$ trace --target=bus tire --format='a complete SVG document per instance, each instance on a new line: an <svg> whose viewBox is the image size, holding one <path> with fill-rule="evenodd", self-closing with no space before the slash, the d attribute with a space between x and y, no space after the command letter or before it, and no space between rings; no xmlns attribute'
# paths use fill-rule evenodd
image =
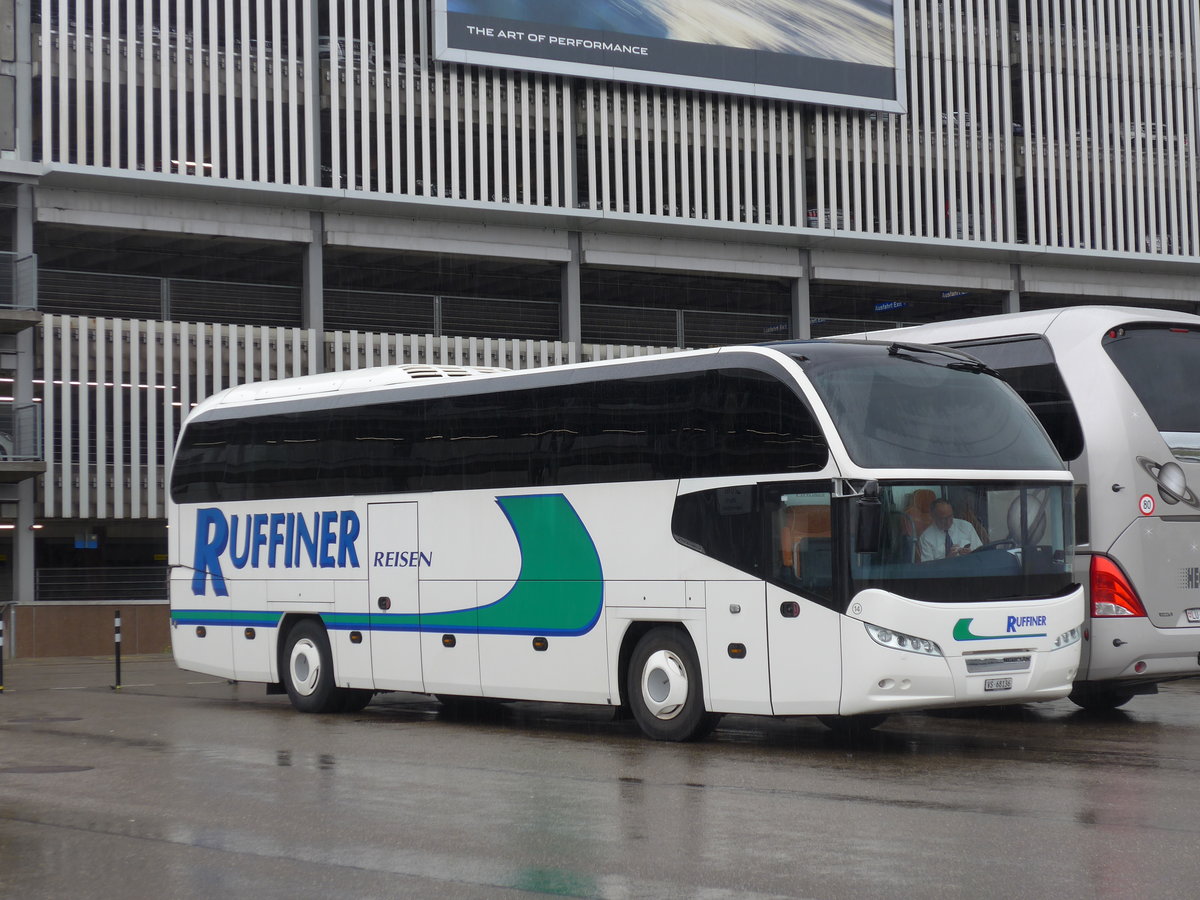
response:
<svg viewBox="0 0 1200 900"><path fill-rule="evenodd" d="M718 718L704 709L702 678L697 653L685 632L676 627L657 627L643 635L634 648L627 671L627 699L633 716L643 733L651 739L676 742L698 740L711 732Z"/></svg>
<svg viewBox="0 0 1200 900"><path fill-rule="evenodd" d="M283 682L292 705L299 711L309 713L328 713L341 711L344 707L344 692L336 686L329 640L324 627L313 619L305 619L298 622L288 633L282 661Z"/></svg>
<svg viewBox="0 0 1200 900"><path fill-rule="evenodd" d="M818 716L819 721L839 738L854 739L860 738L884 723L888 717L886 714L860 714L851 716L838 716L834 715Z"/></svg>
<svg viewBox="0 0 1200 900"><path fill-rule="evenodd" d="M1134 695L1132 692L1123 691L1113 687L1077 684L1073 688L1068 698L1076 705L1089 712L1102 712L1114 710L1128 703Z"/></svg>
<svg viewBox="0 0 1200 900"><path fill-rule="evenodd" d="M355 689L341 688L342 698L339 711L347 713L355 713L364 709L373 699L375 692L367 689Z"/></svg>

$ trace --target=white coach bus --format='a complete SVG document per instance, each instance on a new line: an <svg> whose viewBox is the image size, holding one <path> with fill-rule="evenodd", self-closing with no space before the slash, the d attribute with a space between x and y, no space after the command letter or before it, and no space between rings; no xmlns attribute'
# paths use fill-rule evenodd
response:
<svg viewBox="0 0 1200 900"><path fill-rule="evenodd" d="M1071 477L1031 413L1010 388L957 351L823 340L716 350L510 373L404 366L291 379L234 388L200 403L181 432L170 480L171 619L174 654L181 667L285 690L298 710L317 712L359 709L380 691L424 691L452 703L467 697L604 704L626 708L650 738L688 741L709 732L720 714L819 715L833 728L872 726L893 710L1057 699L1069 692L1079 661L1084 597L1073 576ZM921 555L908 506L926 492L948 499L975 528L977 545Z"/></svg>
<svg viewBox="0 0 1200 900"><path fill-rule="evenodd" d="M1191 485L1200 485L1200 405L1196 382L1200 369L1200 317L1173 312L1122 307L1074 307L1062 309L965 319L871 334L876 341L913 340L959 347L1001 374L1031 406L1076 478L1077 577L1089 592L1081 669L1071 699L1086 709L1110 709L1123 705L1135 695L1156 692L1159 682L1200 674L1200 503Z"/></svg>

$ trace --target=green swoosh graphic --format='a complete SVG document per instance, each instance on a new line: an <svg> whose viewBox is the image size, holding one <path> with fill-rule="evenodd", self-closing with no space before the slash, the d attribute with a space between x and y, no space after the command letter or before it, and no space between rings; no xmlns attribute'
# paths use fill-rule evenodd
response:
<svg viewBox="0 0 1200 900"><path fill-rule="evenodd" d="M383 630L451 631L465 633L553 635L578 635L591 631L600 617L603 595L603 574L598 552L585 526L567 499L562 494L500 497L495 500L507 517L517 539L522 559L519 576L511 589L499 599L485 606L430 614L372 615L370 627ZM350 627L348 623L332 621L333 615L324 617L331 627Z"/></svg>
<svg viewBox="0 0 1200 900"><path fill-rule="evenodd" d="M976 635L971 632L971 625L974 620L970 618L965 618L957 621L952 632L953 638L958 641L1003 640L1011 639L1037 637L1046 637L1045 633L1018 633L998 635Z"/></svg>

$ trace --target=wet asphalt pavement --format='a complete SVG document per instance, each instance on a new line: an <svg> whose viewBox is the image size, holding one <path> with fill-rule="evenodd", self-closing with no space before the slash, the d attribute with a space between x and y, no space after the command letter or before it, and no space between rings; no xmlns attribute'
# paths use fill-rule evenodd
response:
<svg viewBox="0 0 1200 900"><path fill-rule="evenodd" d="M858 897L1195 897L1200 889L1200 681L1179 682L1107 716L1082 713L1066 701L1035 706L894 717L877 732L855 743L836 739L815 721L727 717L711 740L691 745L652 743L606 709L520 703L477 721L446 715L433 699L409 694L382 695L361 714L306 717L258 685L240 685L177 670L169 657L140 657L124 662L122 691L114 692L111 659L7 662L0 704L0 898L337 898L566 896L591 898Z"/></svg>

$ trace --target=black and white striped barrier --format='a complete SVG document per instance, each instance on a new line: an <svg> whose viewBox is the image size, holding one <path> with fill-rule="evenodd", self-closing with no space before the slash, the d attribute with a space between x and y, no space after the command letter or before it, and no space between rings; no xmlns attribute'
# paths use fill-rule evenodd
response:
<svg viewBox="0 0 1200 900"><path fill-rule="evenodd" d="M121 689L121 613L119 609L115 611L114 626L115 668L115 683L112 689L118 691Z"/></svg>

